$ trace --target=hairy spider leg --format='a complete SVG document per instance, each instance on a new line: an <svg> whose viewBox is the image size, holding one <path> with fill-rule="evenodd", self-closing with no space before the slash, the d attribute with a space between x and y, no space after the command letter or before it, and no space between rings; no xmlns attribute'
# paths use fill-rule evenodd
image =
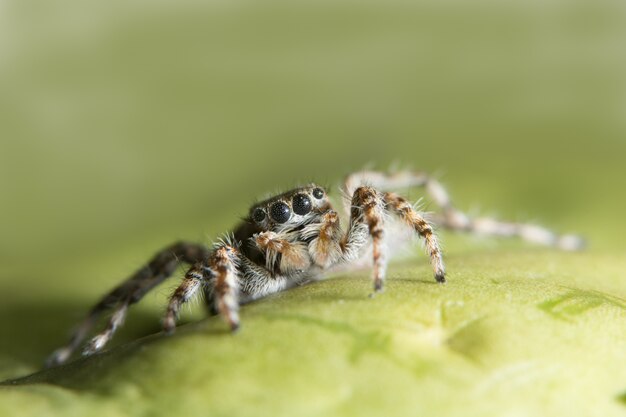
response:
<svg viewBox="0 0 626 417"><path fill-rule="evenodd" d="M367 227L368 233L372 241L373 271L374 292L378 292L382 290L386 272L387 260L386 251L384 245L384 202L380 193L375 189L371 187L359 187L354 192L352 200L352 205L350 222L351 226L357 222L364 223Z"/></svg>
<svg viewBox="0 0 626 417"><path fill-rule="evenodd" d="M171 275L180 263L193 264L208 256L209 250L205 246L187 242L178 242L158 252L145 266L140 269L127 280L115 288L101 299L90 311L86 318L80 323L67 345L53 352L46 362L47 367L61 364L67 361L89 333L104 313L113 308L115 309L104 331L100 334L93 338L85 350L85 354L90 354L102 349L122 323L125 317L129 305L138 302L144 295Z"/></svg>
<svg viewBox="0 0 626 417"><path fill-rule="evenodd" d="M203 284L213 285L214 300L216 309L229 325L232 331L239 329L239 317L238 313L239 305L238 297L239 285L239 251L233 246L225 244L219 244L204 263L195 265L187 272L183 281L171 296L163 321L163 328L166 333L173 333L181 306L192 298Z"/></svg>
<svg viewBox="0 0 626 417"><path fill-rule="evenodd" d="M384 199L389 209L397 215L409 226L425 240L426 248L431 260L431 264L433 268L436 281L440 283L445 283L445 268L443 263L440 245L431 225L420 215L406 199L394 193L388 192L384 194Z"/></svg>
<svg viewBox="0 0 626 417"><path fill-rule="evenodd" d="M488 217L479 217L473 218L455 207L445 187L436 179L429 176L425 173L406 170L391 174L365 170L350 174L344 181L344 189L349 197L358 186L369 185L384 191L401 188L418 187L424 187L428 195L439 208L440 212L431 216L433 224L450 230L466 232L481 235L508 237L518 237L526 241L546 246L550 246L565 250L581 250L586 246L583 237L571 234L565 234L561 235L539 225L517 222L503 221ZM347 210L350 207L345 203Z"/></svg>

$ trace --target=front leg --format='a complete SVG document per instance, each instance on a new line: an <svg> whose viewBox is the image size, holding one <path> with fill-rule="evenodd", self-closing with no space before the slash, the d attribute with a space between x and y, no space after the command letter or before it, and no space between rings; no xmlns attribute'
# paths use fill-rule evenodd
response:
<svg viewBox="0 0 626 417"><path fill-rule="evenodd" d="M352 199L352 204L350 222L348 233L341 242L341 246L347 259L356 258L360 249L367 242L367 235L371 236L373 249L373 273L374 291L378 292L382 291L385 277L387 262L386 249L384 243L384 223L385 205L382 194L372 187L359 187L354 192Z"/></svg>

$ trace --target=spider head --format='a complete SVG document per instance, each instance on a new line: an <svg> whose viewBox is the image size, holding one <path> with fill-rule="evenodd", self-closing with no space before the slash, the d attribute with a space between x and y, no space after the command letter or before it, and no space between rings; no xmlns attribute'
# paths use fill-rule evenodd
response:
<svg viewBox="0 0 626 417"><path fill-rule="evenodd" d="M315 184L311 184L306 186L296 188L258 203L251 207L249 215L249 220L263 230L269 230L278 231L294 227L313 222L323 213L329 209L329 203L326 191L321 187Z"/></svg>

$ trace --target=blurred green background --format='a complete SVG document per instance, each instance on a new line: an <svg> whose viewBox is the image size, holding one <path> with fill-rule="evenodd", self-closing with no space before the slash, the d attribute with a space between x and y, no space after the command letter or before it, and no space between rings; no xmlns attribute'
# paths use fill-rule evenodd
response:
<svg viewBox="0 0 626 417"><path fill-rule="evenodd" d="M504 242L443 234L453 290L459 281L491 277L492 281L520 277L626 298L624 229L626 162L626 4L622 1L515 0L511 1L300 1L296 2L196 1L6 1L0 2L0 374L9 379L35 371L97 297L142 264L157 249L178 238L208 242L234 224L255 198L307 181L336 185L348 172L368 166L385 169L395 162L434 173L445 183L461 209L508 219L539 222L562 232L576 231L588 237L591 249L583 254L562 254L516 242ZM11 415L79 411L96 407L104 414L138 415L150 409L151 396L117 394L115 387L134 369L131 365L85 393L62 393L38 386L0 390L3 405ZM172 280L134 309L116 345L156 332L165 295L176 284ZM271 414L349 415L354 397L340 408L317 409L298 399L302 383L289 368L282 408L263 402ZM456 384L444 383L418 402L446 415L445 399L474 386L476 375L461 372ZM601 377L613 367L606 363L581 390L593 387L610 412L625 385ZM252 370L263 366L250 346L248 366L232 364L231 382L248 386L268 383ZM495 406L511 415L530 413L529 402L508 402L502 392ZM84 375L70 367L63 376L42 377L50 383L61 377L69 387L81 385ZM211 409L216 392L203 392L186 411ZM202 357L186 363L207 362L204 377L213 380L218 371L210 367L211 347L202 345ZM406 278L428 278L424 257L415 257L404 269L420 268ZM625 315L608 309L593 319L623 325ZM181 371L176 382L160 384L167 391L173 383L183 392L196 382ZM303 293L279 295L284 304L313 302ZM362 377L339 368L327 378L353 381ZM491 295L500 294L488 278L483 286L464 288ZM316 313L325 310L339 288L331 287ZM366 295L369 284L364 273L359 288L345 294ZM626 342L619 336L608 349L616 356ZM215 413L237 414L236 399ZM271 299L252 306L273 315ZM553 397L564 396L559 379L550 385ZM84 363L89 375L98 375L98 361ZM370 412L394 406L373 400ZM572 328L561 340L576 340L581 335ZM554 406L556 416L575 395ZM241 401L253 407L258 399L242 396ZM330 351L319 362L335 364ZM422 383L413 381L413 394L425 388ZM198 306L186 319L202 317ZM146 405L127 408L131 398ZM466 416L477 403L467 400ZM388 391L397 385L384 377ZM418 190L408 192L414 200L421 196Z"/></svg>

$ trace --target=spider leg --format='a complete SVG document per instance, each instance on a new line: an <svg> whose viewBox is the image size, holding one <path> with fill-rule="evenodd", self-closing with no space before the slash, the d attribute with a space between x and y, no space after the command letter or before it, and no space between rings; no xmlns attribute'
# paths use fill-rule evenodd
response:
<svg viewBox="0 0 626 417"><path fill-rule="evenodd" d="M216 248L205 263L197 264L187 272L183 281L171 296L163 322L164 331L169 334L174 332L179 312L182 305L191 299L203 284L213 285L213 291L216 309L228 323L234 332L239 326L238 303L239 277L238 268L240 263L239 252L235 247L225 244Z"/></svg>
<svg viewBox="0 0 626 417"><path fill-rule="evenodd" d="M373 250L373 275L375 292L381 291L385 277L387 260L383 239L385 214L388 209L396 214L416 232L425 239L428 251L436 280L441 283L445 282L445 269L438 240L431 225L403 198L395 194L389 193L384 194L372 187L362 186L355 189L351 204L351 214L348 232L342 240L340 245L344 253L344 259L348 261L356 259L360 248L364 246L368 236L372 238Z"/></svg>
<svg viewBox="0 0 626 417"><path fill-rule="evenodd" d="M431 220L434 224L450 230L467 232L479 235L486 235L506 237L517 237L530 242L547 246L552 246L564 250L579 250L584 248L585 244L583 237L570 234L560 235L546 228L533 224L503 221L487 217L473 218L455 207L446 189L437 179L433 178L422 172L402 171L392 174L387 174L375 171L360 171L348 176L343 185L348 194L361 185L369 185L385 191L393 189L415 187L424 187L428 195L440 209L440 213L435 214Z"/></svg>
<svg viewBox="0 0 626 417"><path fill-rule="evenodd" d="M93 337L88 343L83 350L83 354L88 356L101 350L112 338L117 329L122 326L127 314L129 303L123 301L118 304L111 316L104 331Z"/></svg>
<svg viewBox="0 0 626 417"><path fill-rule="evenodd" d="M478 235L506 237L518 237L526 241L537 244L554 247L562 250L571 251L576 251L584 249L586 244L584 239L580 236L573 234L566 234L560 235L549 229L535 224L502 221L488 217L475 218L470 219L470 223L465 230ZM446 223L446 219L440 219L439 224L449 229L454 229L454 227Z"/></svg>
<svg viewBox="0 0 626 417"><path fill-rule="evenodd" d="M342 249L346 260L354 259L358 256L358 252L367 240L367 236L371 237L373 252L373 273L374 291L378 292L382 291L386 270L387 261L386 252L383 239L384 235L384 223L385 205L382 194L372 187L359 187L354 192L352 200L352 205L349 228L347 233L340 243Z"/></svg>
<svg viewBox="0 0 626 417"><path fill-rule="evenodd" d="M185 242L178 242L157 253L150 261L127 280L115 288L101 299L90 311L87 316L79 325L67 345L56 350L46 361L46 367L62 364L69 359L104 313L113 308L115 309L104 331L93 339L85 350L85 354L91 354L103 348L123 322L129 305L138 302L146 293L169 277L175 270L180 262L193 263L200 261L208 255L208 249L201 245Z"/></svg>
<svg viewBox="0 0 626 417"><path fill-rule="evenodd" d="M445 269L442 258L441 251L438 241L432 227L413 207L406 199L394 193L386 192L383 197L389 209L397 215L409 226L415 230L420 236L424 238L433 269L436 281L440 283L445 283Z"/></svg>

